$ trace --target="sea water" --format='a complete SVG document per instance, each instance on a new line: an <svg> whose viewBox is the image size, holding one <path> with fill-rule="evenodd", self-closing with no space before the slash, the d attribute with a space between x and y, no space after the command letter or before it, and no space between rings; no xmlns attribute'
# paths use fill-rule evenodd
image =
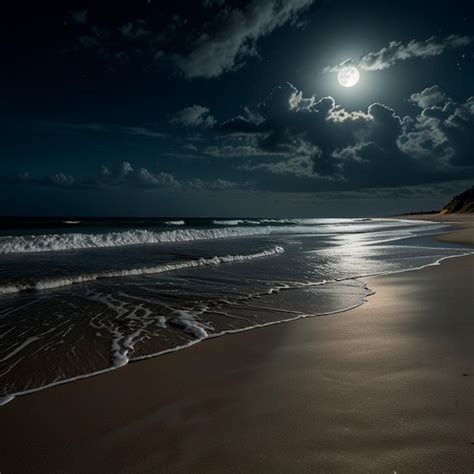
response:
<svg viewBox="0 0 474 474"><path fill-rule="evenodd" d="M371 292L362 277L415 269L470 252L460 246L433 242L431 235L449 230L447 225L430 222L374 219L69 219L25 219L0 221L0 398L5 402L17 395L116 368L129 362L184 348L210 337L300 318L337 313L362 304Z"/></svg>

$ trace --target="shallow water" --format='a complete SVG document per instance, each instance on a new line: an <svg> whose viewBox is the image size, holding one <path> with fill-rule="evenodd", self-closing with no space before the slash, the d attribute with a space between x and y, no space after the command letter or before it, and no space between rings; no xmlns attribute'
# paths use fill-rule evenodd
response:
<svg viewBox="0 0 474 474"><path fill-rule="evenodd" d="M127 362L184 347L212 336L297 318L338 312L361 304L371 291L356 277L402 271L426 266L444 258L469 252L459 247L435 243L429 235L446 230L446 225L425 222L359 219L308 219L286 220L257 219L207 220L155 219L141 222L132 221L66 221L42 223L3 224L0 241L0 396L5 397L121 366Z"/></svg>

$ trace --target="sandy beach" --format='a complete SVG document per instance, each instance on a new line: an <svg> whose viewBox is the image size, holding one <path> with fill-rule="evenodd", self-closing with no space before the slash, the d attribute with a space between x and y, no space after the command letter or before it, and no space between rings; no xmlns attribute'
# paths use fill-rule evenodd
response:
<svg viewBox="0 0 474 474"><path fill-rule="evenodd" d="M104 375L67 384L16 399L0 409L1 444L0 473L140 473L305 472L470 473L474 471L474 320L471 313L474 306L474 256L449 259L425 269L363 280L377 293L359 308L335 315L306 319L213 339L182 351L130 365ZM439 238L472 245L474 238L472 226Z"/></svg>

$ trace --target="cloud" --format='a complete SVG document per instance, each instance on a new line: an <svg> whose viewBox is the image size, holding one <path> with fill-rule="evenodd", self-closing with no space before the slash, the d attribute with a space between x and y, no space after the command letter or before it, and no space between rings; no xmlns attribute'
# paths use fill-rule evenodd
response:
<svg viewBox="0 0 474 474"><path fill-rule="evenodd" d="M182 148L187 151L193 153L193 152L197 152L198 150L197 146L196 146L192 144L184 144Z"/></svg>
<svg viewBox="0 0 474 474"><path fill-rule="evenodd" d="M218 190L227 190L234 189L250 187L253 184L249 182L242 183L238 183L219 178L214 180L204 180L197 178L184 182L187 188L195 189L201 191Z"/></svg>
<svg viewBox="0 0 474 474"><path fill-rule="evenodd" d="M255 134L260 154L284 154L289 158L308 154L313 162L313 176L333 176L339 172L339 164L330 159L330 154L335 148L355 144L358 136L363 134L368 135L370 126L374 121L374 117L366 112L349 112L337 105L332 97L317 98L313 96L305 98L300 91L289 83L274 89L268 98L257 106L259 121L243 120L238 117L227 121L217 129L224 133L236 133L243 132ZM261 167L273 171L284 168L282 164L277 168L270 166Z"/></svg>
<svg viewBox="0 0 474 474"><path fill-rule="evenodd" d="M61 122L43 121L41 123L42 127L50 129L50 128L55 129L61 128L73 130L79 130L103 133L117 133L129 135L143 136L151 138L166 138L169 134L140 126L124 126L91 122L92 123L75 123Z"/></svg>
<svg viewBox="0 0 474 474"><path fill-rule="evenodd" d="M116 170L110 170L107 166L102 166L96 177L96 184L99 186L105 185L109 186L126 185L131 185L139 188L162 187L178 187L179 183L171 174L164 172L153 173L146 168L133 168L130 162L122 162Z"/></svg>
<svg viewBox="0 0 474 474"><path fill-rule="evenodd" d="M129 22L119 27L119 31L121 35L125 38L132 39L130 40L135 40L139 38L150 36L152 33L150 30L146 29L146 22L143 20L138 20L134 22Z"/></svg>
<svg viewBox="0 0 474 474"><path fill-rule="evenodd" d="M153 138L164 138L169 135L166 133L151 130L145 127L130 126L126 127L119 127L115 129L122 133L126 134L142 136Z"/></svg>
<svg viewBox="0 0 474 474"><path fill-rule="evenodd" d="M166 32L154 33L145 20L137 19L114 27L109 24L105 26L101 24L91 24L85 21L82 23L75 21L78 25L77 43L72 50L77 54L85 54L96 57L109 71L115 72L118 67L122 69L132 67L146 70L164 55L162 48ZM175 24L174 20L170 20L166 31Z"/></svg>
<svg viewBox="0 0 474 474"><path fill-rule="evenodd" d="M247 117L239 115L223 122L223 123L218 124L218 130L224 133L245 134L252 134L263 131L261 125L262 121L258 121L251 117Z"/></svg>
<svg viewBox="0 0 474 474"><path fill-rule="evenodd" d="M449 50L466 46L472 42L472 37L453 34L445 38L441 39L433 37L423 40L412 40L405 44L400 41L392 41L385 47L376 52L371 52L356 59L348 59L337 65L325 67L324 72L334 72L339 70L343 67L351 65L369 71L375 71L387 69L400 62L411 59L420 58L421 59L438 56Z"/></svg>
<svg viewBox="0 0 474 474"><path fill-rule="evenodd" d="M440 91L436 89L444 97L443 102L431 102L431 106L427 105L414 120L407 120L404 132L400 137L398 142L401 149L412 156L433 160L437 159L450 167L466 167L468 172L474 165L473 151L474 147L474 136L472 132L474 128L474 97L470 97L464 102L458 103L448 98ZM424 100L425 95L430 96L430 94L424 94L427 89L419 93L422 102L418 101L419 105L429 103Z"/></svg>
<svg viewBox="0 0 474 474"><path fill-rule="evenodd" d="M219 6L219 7L224 5L226 0L204 0L203 2L203 6L208 7Z"/></svg>
<svg viewBox="0 0 474 474"><path fill-rule="evenodd" d="M85 35L86 36L80 36L79 39L80 44L86 48L92 48L98 46L99 44L98 40L94 37Z"/></svg>
<svg viewBox="0 0 474 474"><path fill-rule="evenodd" d="M74 22L78 24L86 24L87 22L88 13L87 10L79 10L81 11L76 11L71 13L71 17Z"/></svg>
<svg viewBox="0 0 474 474"><path fill-rule="evenodd" d="M68 174L62 172L58 172L51 175L39 178L31 175L28 171L27 172L12 176L0 176L0 184L27 184L43 186L64 187L70 187L76 185L76 181L74 177Z"/></svg>
<svg viewBox="0 0 474 474"><path fill-rule="evenodd" d="M422 108L425 108L435 106L441 103L445 103L450 100L448 96L442 91L438 85L433 86L425 89L420 92L411 94L410 99L411 102Z"/></svg>
<svg viewBox="0 0 474 474"><path fill-rule="evenodd" d="M170 119L170 123L182 125L186 127L198 127L209 128L215 125L216 121L214 117L210 113L209 109L205 107L198 105L194 105L190 107L187 107L173 115Z"/></svg>
<svg viewBox="0 0 474 474"><path fill-rule="evenodd" d="M285 159L278 161L273 161L252 165L248 163L238 167L241 169L250 171L263 170L273 174L282 175L292 175L298 177L305 177L309 178L320 177L315 168L315 162L321 155L321 150L317 147L303 141L297 146L288 147Z"/></svg>
<svg viewBox="0 0 474 474"><path fill-rule="evenodd" d="M51 182L59 186L69 186L74 184L75 180L71 175L60 172L58 172L50 177Z"/></svg>
<svg viewBox="0 0 474 474"><path fill-rule="evenodd" d="M254 156L270 156L287 155L284 153L274 153L266 152L251 144L246 144L244 145L215 145L209 146L204 149L204 154L212 157L225 158L238 158Z"/></svg>
<svg viewBox="0 0 474 474"><path fill-rule="evenodd" d="M290 83L274 89L267 99L259 104L254 118L237 116L216 125L214 131L231 137L241 133L248 137L252 147L247 152L248 161L237 167L242 171L266 173L270 175L287 175L289 181L283 184L293 190L307 191L311 186L309 180L322 189L338 189L411 185L465 178L474 175L474 162L471 151L474 147L474 138L471 132L474 128L474 97L469 98L463 103L454 103L436 86L411 95L415 104L437 104L425 108L414 116L400 117L394 109L379 103L371 104L366 111L361 110L349 111L338 105L332 97L306 97ZM207 148L216 156L232 155L235 149L222 146ZM300 178L306 179L302 187Z"/></svg>
<svg viewBox="0 0 474 474"><path fill-rule="evenodd" d="M227 7L220 9L212 21L206 24L198 36L191 41L192 49L186 54L175 56L175 63L177 67L186 78L211 78L218 77L225 72L235 70L242 66L246 57L257 55L256 44L260 38L267 35L287 23L294 23L300 13L313 4L314 0L251 0L243 9ZM206 0L207 6L214 5L220 5L224 2Z"/></svg>
<svg viewBox="0 0 474 474"><path fill-rule="evenodd" d="M264 163L253 166L248 165L244 165L239 169L245 169L250 171L261 170L265 170L273 174L286 175L293 175L299 177L315 177L314 167L314 163L310 156L301 155L283 161Z"/></svg>
<svg viewBox="0 0 474 474"><path fill-rule="evenodd" d="M123 162L111 168L102 164L94 175L76 178L69 174L59 172L43 177L35 177L28 173L24 173L13 176L0 176L0 183L12 185L27 185L44 186L69 189L102 190L124 187L135 189L165 189L178 191L197 190L202 191L211 190L215 191L247 187L251 186L251 182L238 183L220 178L212 180L203 180L199 178L194 178L186 180L179 180L172 174L165 172L153 172L146 168L142 167L135 168L130 162Z"/></svg>

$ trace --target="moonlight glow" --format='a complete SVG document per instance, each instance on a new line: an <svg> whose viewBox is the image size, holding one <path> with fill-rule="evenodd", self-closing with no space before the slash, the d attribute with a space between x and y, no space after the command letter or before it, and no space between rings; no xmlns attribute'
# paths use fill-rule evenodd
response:
<svg viewBox="0 0 474 474"><path fill-rule="evenodd" d="M343 67L338 73L338 80L340 84L344 87L352 87L359 82L360 76L358 69L352 66L348 67Z"/></svg>

